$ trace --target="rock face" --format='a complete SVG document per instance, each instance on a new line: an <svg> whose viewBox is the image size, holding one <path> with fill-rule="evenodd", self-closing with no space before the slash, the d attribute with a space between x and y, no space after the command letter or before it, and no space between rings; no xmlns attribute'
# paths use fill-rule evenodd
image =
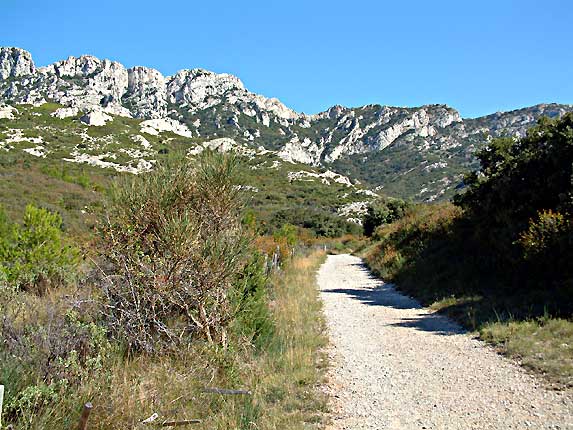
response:
<svg viewBox="0 0 573 430"><path fill-rule="evenodd" d="M0 47L0 79L15 78L22 76L33 74L35 71L35 66L30 53L19 48L9 47Z"/></svg>
<svg viewBox="0 0 573 430"><path fill-rule="evenodd" d="M123 96L123 103L130 107L135 117L142 118L161 118L167 116L167 94L166 81L162 74L157 70L145 67L137 66L128 70L128 84L127 91Z"/></svg>
<svg viewBox="0 0 573 430"><path fill-rule="evenodd" d="M106 60L100 60L95 57L86 55L77 58L72 57L43 68L38 69L39 74L37 82L46 93L47 97L65 105L77 107L81 109L87 109L98 107L106 108L111 112L119 114L130 114L121 104L121 97L126 91L128 83L128 74L126 69L119 63Z"/></svg>
<svg viewBox="0 0 573 430"><path fill-rule="evenodd" d="M284 160L331 167L368 183L385 187L387 191L411 195L415 192L416 199L431 200L444 197L443 191L460 183L463 172L475 166L474 152L492 136L520 136L543 115L554 117L573 110L571 105L544 104L511 112L497 113L476 119L462 119L456 110L446 105L428 105L412 108L371 105L355 108L335 106L322 113L311 115L295 112L274 98L268 98L248 91L239 78L228 74L219 74L201 69L182 70L167 78L157 70L140 66L127 69L120 63L87 55L67 59L36 69L29 53L19 48L0 48L0 103L38 105L50 100L64 106L52 114L59 118L81 116L82 121L94 125L105 123L110 114L144 119L141 131L152 134L170 131L182 136L209 139L230 138L240 146L260 147L277 152Z"/></svg>

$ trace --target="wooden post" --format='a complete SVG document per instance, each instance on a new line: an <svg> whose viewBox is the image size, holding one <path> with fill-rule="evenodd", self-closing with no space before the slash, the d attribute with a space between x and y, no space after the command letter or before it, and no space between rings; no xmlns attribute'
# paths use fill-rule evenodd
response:
<svg viewBox="0 0 573 430"><path fill-rule="evenodd" d="M93 406L91 402L89 402L84 405L83 409L77 429L80 430L86 430L87 428L87 422Z"/></svg>
<svg viewBox="0 0 573 430"><path fill-rule="evenodd" d="M0 430L2 427L2 409L3 405L4 389L4 385L0 385Z"/></svg>

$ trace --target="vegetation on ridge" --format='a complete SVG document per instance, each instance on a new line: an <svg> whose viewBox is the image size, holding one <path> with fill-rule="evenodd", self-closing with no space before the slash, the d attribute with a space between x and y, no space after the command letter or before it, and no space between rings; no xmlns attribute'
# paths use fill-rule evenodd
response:
<svg viewBox="0 0 573 430"><path fill-rule="evenodd" d="M374 233L375 244L365 251L366 260L373 269L384 278L394 282L406 292L462 321L470 329L479 330L483 338L502 347L508 353L520 357L524 364L548 374L550 379L563 385L573 385L573 274L571 264L573 256L573 115L569 114L558 120L544 119L523 138L495 140L478 154L481 164L480 170L466 178L468 192L456 198L456 206L449 204L417 206L409 210L403 218L391 224L380 226Z"/></svg>
<svg viewBox="0 0 573 430"><path fill-rule="evenodd" d="M172 161L148 174L125 178L112 187L105 220L101 224L101 240L93 243L90 261L84 261L82 267L65 266L70 277L62 278L58 272L45 271L47 288L30 288L11 277L15 265L1 265L9 276L0 277L0 383L6 386L3 421L17 429L54 429L75 427L83 403L90 400L95 406L90 419L90 429L134 428L155 412L162 420L200 418L208 428L305 428L321 421L325 403L316 387L322 378L320 348L325 342L313 274L324 254L317 253L288 260L295 244L287 227L263 246L256 239L242 207L233 179L234 160L225 155L206 153L192 165L186 160ZM60 244L61 220L51 212L30 206L28 211L36 217L36 225L47 226L50 234L42 236L42 245L51 250L66 249ZM282 246L282 272L279 278L268 271L264 251ZM206 386L249 389L253 395L230 398L202 392ZM29 227L3 223L0 236L3 243L21 246L25 243L12 237L12 231Z"/></svg>

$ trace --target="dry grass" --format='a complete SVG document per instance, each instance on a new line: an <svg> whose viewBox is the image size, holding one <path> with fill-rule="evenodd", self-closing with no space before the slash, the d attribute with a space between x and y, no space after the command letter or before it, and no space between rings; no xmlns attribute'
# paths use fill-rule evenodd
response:
<svg viewBox="0 0 573 430"><path fill-rule="evenodd" d="M273 337L258 350L240 339L233 339L228 349L196 341L188 349L169 355L157 356L139 355L128 359L119 351L113 351L102 369L80 383L80 387L63 389L49 403L36 411L31 411L16 423L15 429L44 430L72 428L76 425L83 403L90 401L95 405L89 423L89 430L137 429L152 428L141 424L142 420L157 412L162 420L200 418L203 422L193 427L199 429L299 429L320 428L326 408L326 400L319 387L323 381L326 362L321 350L326 344L320 302L315 282L316 270L324 258L324 253L317 252L308 256L295 258L272 279L271 306L275 329ZM227 396L202 393L203 387L214 387L252 390L253 396Z"/></svg>
<svg viewBox="0 0 573 430"><path fill-rule="evenodd" d="M485 340L500 347L503 353L518 360L525 367L545 375L547 379L558 387L573 387L573 322L562 319L541 318L537 320L502 322L488 324L480 330L481 337Z"/></svg>

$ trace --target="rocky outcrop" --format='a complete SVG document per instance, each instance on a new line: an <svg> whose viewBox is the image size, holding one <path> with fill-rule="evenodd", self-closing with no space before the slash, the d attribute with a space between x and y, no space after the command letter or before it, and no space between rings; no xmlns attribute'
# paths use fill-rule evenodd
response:
<svg viewBox="0 0 573 430"><path fill-rule="evenodd" d="M248 91L239 78L226 73L220 74L197 68L182 70L166 78L157 70L140 66L127 69L120 63L87 55L70 58L36 69L29 53L19 48L0 48L0 103L15 105L23 103L37 105L50 101L64 105L52 114L56 118L79 118L88 125L101 126L117 115L142 119L139 132L148 134L173 133L185 137L195 137L203 140L252 150L261 147L278 155L286 161L317 166L343 166L359 178L387 187L415 178L415 184L408 185L420 199L430 200L440 197L444 189L460 183L462 172L476 166L475 151L491 138L505 135L521 136L543 115L554 117L573 110L571 105L543 104L510 112L497 113L480 118L462 119L456 110L446 105L427 105L413 108L373 105L351 108L336 105L322 113L311 115L295 112L275 98L268 98ZM1 108L0 115L6 118L15 115L11 108Z"/></svg>
<svg viewBox="0 0 573 430"><path fill-rule="evenodd" d="M67 107L63 108L60 108L55 111L50 115L52 116L61 119L77 116L79 113L79 109L76 107Z"/></svg>
<svg viewBox="0 0 573 430"><path fill-rule="evenodd" d="M108 122L113 120L113 118L104 112L99 110L95 110L87 113L80 117L80 121L90 126L104 126Z"/></svg>
<svg viewBox="0 0 573 430"><path fill-rule="evenodd" d="M527 130L533 124L542 116L546 116L552 118L559 117L572 110L572 105L551 104L541 104L530 107L507 112L499 112L483 117L472 119L465 119L463 122L468 133L473 133L486 132L494 137L498 137L503 135L524 136Z"/></svg>
<svg viewBox="0 0 573 430"><path fill-rule="evenodd" d="M18 113L17 109L11 106L0 105L0 119L14 119L16 114Z"/></svg>
<svg viewBox="0 0 573 430"><path fill-rule="evenodd" d="M38 69L39 75L40 91L44 90L49 98L53 99L67 106L73 106L85 110L98 106L116 114L131 116L128 110L124 109L121 103L121 98L126 91L128 83L128 73L124 66L119 63L108 60L100 60L94 56L85 55L77 58L72 56L67 59L42 68Z"/></svg>
<svg viewBox="0 0 573 430"><path fill-rule="evenodd" d="M221 102L228 96L236 95L245 91L243 84L239 79L231 75L225 74L218 74L201 69L193 69L191 70L181 70L169 79L167 86L168 99L170 103L187 105L192 111L203 110Z"/></svg>
<svg viewBox="0 0 573 430"><path fill-rule="evenodd" d="M123 96L123 101L130 109L136 118L161 118L167 116L167 93L166 80L160 72L151 68L136 66L128 70L128 84L127 91Z"/></svg>
<svg viewBox="0 0 573 430"><path fill-rule="evenodd" d="M13 47L0 47L0 79L16 78L19 77L33 74L35 71L35 66L30 53L22 49Z"/></svg>
<svg viewBox="0 0 573 430"><path fill-rule="evenodd" d="M192 133L185 125L180 123L177 121L170 118L158 118L160 119L155 119L143 121L140 125L142 133L146 133L152 135L157 135L162 132L171 132L178 135L186 137L193 137Z"/></svg>

